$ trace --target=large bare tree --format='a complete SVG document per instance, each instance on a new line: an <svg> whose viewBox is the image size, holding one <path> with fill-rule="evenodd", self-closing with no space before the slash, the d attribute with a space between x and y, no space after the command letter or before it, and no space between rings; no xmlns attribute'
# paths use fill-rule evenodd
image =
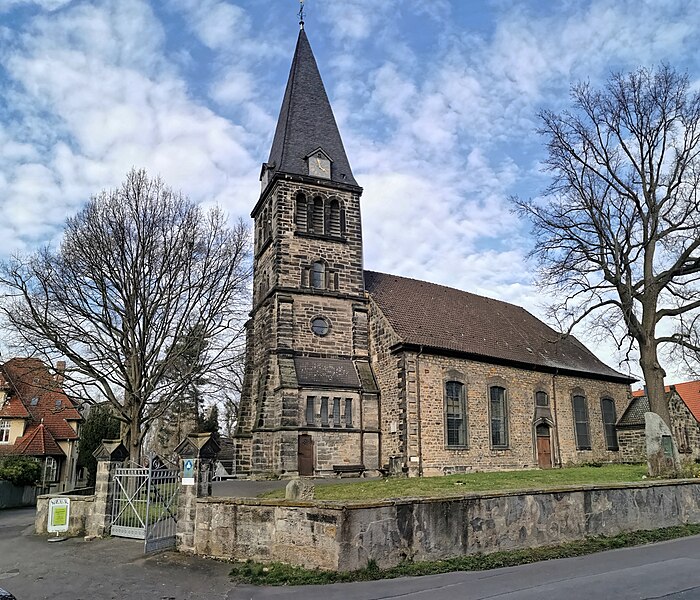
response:
<svg viewBox="0 0 700 600"><path fill-rule="evenodd" d="M132 170L119 188L94 196L78 214L68 220L58 249L45 248L29 256L12 258L0 267L0 279L6 293L0 306L7 327L14 333L17 346L51 362L65 356L69 362L64 374L70 393L88 403L97 389L113 405L133 460L138 460L142 441L155 420L166 412L172 403L206 375L229 369L243 342L243 322L249 306L249 233L241 221L231 229L220 209L205 210L142 171Z"/></svg>
<svg viewBox="0 0 700 600"><path fill-rule="evenodd" d="M669 412L664 393L665 372L659 360L659 349L666 343L691 347L698 342L676 327L683 316L686 320L700 308L700 208L698 190L700 179L700 93L691 90L687 76L664 64L656 70L641 69L628 74L613 74L601 90L583 82L572 87L573 109L559 113L542 111L542 133L548 138L546 167L554 177L542 200L526 201L515 198L516 206L533 221L536 244L533 253L539 259L543 283L555 294L554 312L565 319L571 328L584 320L615 334L620 348L636 346L652 410L669 423Z"/></svg>

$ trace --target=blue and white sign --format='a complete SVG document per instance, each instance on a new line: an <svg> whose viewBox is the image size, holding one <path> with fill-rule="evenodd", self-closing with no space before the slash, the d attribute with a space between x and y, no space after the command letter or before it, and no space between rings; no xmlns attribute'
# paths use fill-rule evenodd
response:
<svg viewBox="0 0 700 600"><path fill-rule="evenodd" d="M194 470L194 459L186 459L183 466L182 485L187 486L191 486L195 485Z"/></svg>

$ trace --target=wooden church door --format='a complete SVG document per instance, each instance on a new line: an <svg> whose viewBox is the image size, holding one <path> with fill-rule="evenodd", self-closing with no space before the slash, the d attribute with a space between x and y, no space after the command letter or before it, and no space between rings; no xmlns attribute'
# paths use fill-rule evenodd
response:
<svg viewBox="0 0 700 600"><path fill-rule="evenodd" d="M312 437L307 434L303 434L298 437L298 472L300 476L312 476L314 473L314 460L313 456L314 452L314 445Z"/></svg>
<svg viewBox="0 0 700 600"><path fill-rule="evenodd" d="M538 462L539 468L548 469L552 467L550 426L544 424L540 424L536 428L537 452Z"/></svg>

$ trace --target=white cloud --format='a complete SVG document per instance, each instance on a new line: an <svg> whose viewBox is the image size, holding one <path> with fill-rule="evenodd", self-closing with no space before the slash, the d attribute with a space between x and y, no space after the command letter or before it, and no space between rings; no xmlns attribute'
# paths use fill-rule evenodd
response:
<svg viewBox="0 0 700 600"><path fill-rule="evenodd" d="M243 128L221 117L189 97L187 86L165 55L163 29L146 2L126 0L106 7L79 4L49 18L38 16L25 34L21 34L4 65L12 83L7 93L21 118L10 130L0 131L4 142L0 157L4 175L0 203L8 217L0 226L5 242L4 252L52 239L67 215L75 211L90 195L117 184L132 166L145 167L152 175L159 174L173 187L182 189L196 200L218 201L235 215L246 213L256 192L255 164L248 148L256 143Z"/></svg>
<svg viewBox="0 0 700 600"><path fill-rule="evenodd" d="M36 6L44 10L53 11L70 4L73 0L4 0L0 6L0 12L5 12L18 6L28 5L31 6Z"/></svg>

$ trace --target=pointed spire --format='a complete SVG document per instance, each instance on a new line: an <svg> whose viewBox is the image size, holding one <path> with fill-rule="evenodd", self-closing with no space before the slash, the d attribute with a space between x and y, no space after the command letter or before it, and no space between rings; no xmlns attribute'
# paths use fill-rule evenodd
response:
<svg viewBox="0 0 700 600"><path fill-rule="evenodd" d="M299 33L297 44L268 162L265 166L271 173L280 172L296 175L308 175L307 157L316 150L322 149L332 161L330 181L357 186L350 167L336 122L311 48L303 27Z"/></svg>

